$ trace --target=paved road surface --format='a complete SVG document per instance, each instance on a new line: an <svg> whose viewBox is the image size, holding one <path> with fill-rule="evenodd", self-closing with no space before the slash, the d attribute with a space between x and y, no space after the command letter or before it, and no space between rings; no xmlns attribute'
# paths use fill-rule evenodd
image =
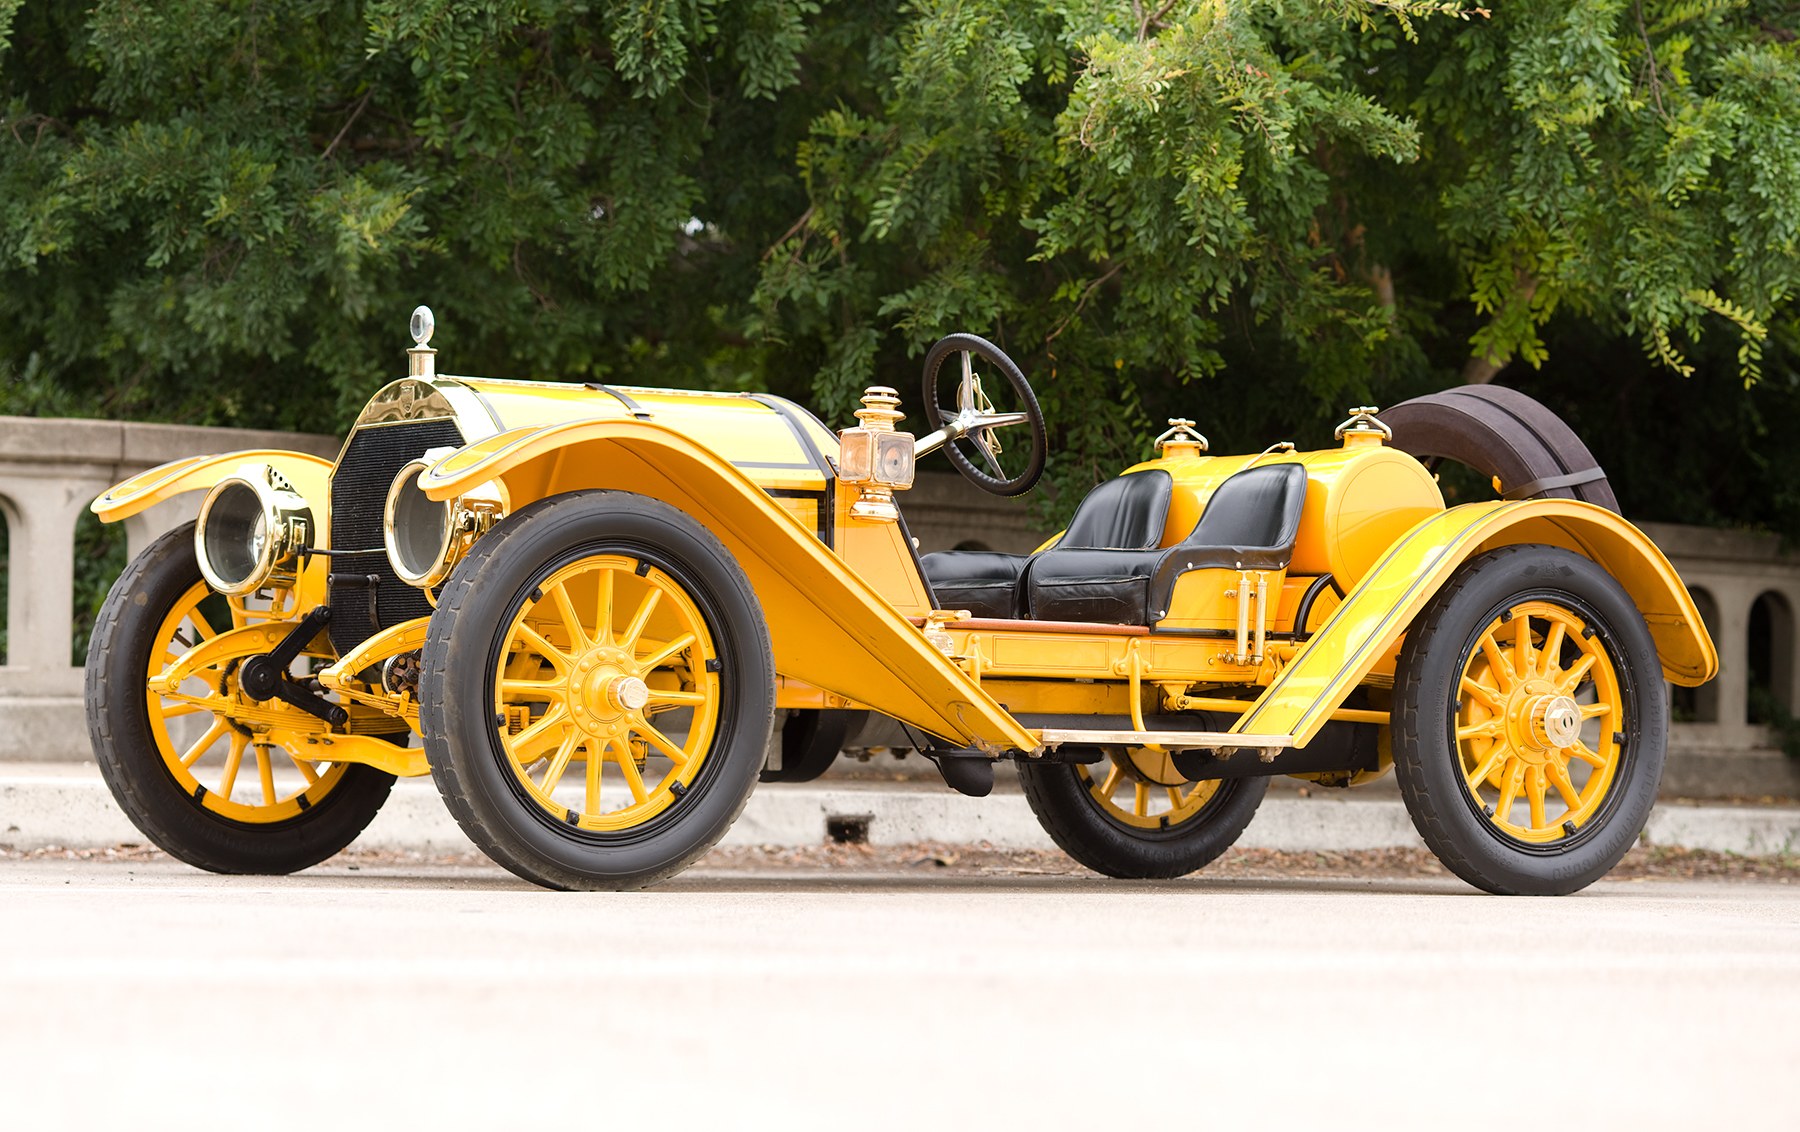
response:
<svg viewBox="0 0 1800 1132"><path fill-rule="evenodd" d="M1500 901L1447 882L1223 881L1140 886L1059 877L692 873L653 893L571 896L534 891L493 869L321 869L294 879L219 879L164 863L0 862L0 1128L401 1128L1211 1128L1792 1128L1800 1125L1800 890L1776 884L1604 883L1575 899Z"/></svg>

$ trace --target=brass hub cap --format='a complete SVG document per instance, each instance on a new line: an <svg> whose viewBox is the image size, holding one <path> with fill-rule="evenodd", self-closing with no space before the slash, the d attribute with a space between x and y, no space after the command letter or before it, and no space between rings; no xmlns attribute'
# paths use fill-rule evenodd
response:
<svg viewBox="0 0 1800 1132"><path fill-rule="evenodd" d="M1610 790L1622 755L1623 698L1616 671L1600 637L1576 612L1550 601L1522 602L1505 611L1478 636L1460 678L1454 739L1465 782L1474 800L1496 830L1516 840L1547 844L1572 836L1600 810Z"/></svg>

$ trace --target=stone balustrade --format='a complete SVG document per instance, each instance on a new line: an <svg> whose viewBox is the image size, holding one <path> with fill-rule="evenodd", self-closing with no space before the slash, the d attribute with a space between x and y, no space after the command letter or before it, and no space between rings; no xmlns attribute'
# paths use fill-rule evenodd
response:
<svg viewBox="0 0 1800 1132"><path fill-rule="evenodd" d="M90 501L108 486L149 467L187 455L258 448L296 449L334 458L341 443L338 437L147 424L0 417L0 510L9 531L8 651L0 673L0 759L65 760L89 757L79 669L70 662L75 523ZM1800 796L1798 763L1778 751L1767 720L1800 702L1800 667L1795 664L1794 610L1800 606L1800 556L1784 552L1773 535L1647 523L1644 528L1669 555L1696 596L1721 653L1719 680L1698 692L1677 691L1670 777L1681 792L1702 795L1779 792ZM983 495L952 474L926 473L902 500L910 528L925 552L958 547L1024 552L1038 545L1047 533L1033 525L1026 502ZM130 555L196 513L200 495L193 493L160 504L124 522Z"/></svg>

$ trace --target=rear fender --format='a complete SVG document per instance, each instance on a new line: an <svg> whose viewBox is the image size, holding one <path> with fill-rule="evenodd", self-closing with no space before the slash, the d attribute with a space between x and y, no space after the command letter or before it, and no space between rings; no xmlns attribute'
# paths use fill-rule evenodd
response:
<svg viewBox="0 0 1800 1132"><path fill-rule="evenodd" d="M1037 740L971 678L925 641L921 632L742 472L683 434L649 421L585 420L537 428L515 429L468 446L439 460L419 477L419 486L430 498L448 499L489 480L501 480L515 504L573 490L614 488L656 498L691 515L719 538L747 574L768 622L777 672L869 706L961 746L1033 749Z"/></svg>
<svg viewBox="0 0 1800 1132"><path fill-rule="evenodd" d="M1311 740L1345 698L1395 644L1426 603L1463 561L1485 550L1517 544L1551 544L1588 557L1606 569L1624 587L1647 621L1667 680L1694 687L1714 677L1719 666L1716 651L1688 591L1660 549L1632 524L1605 508L1575 500L1538 500L1461 505L1423 521L1398 540L1280 673L1250 711L1232 728L1233 732L1294 735L1297 747Z"/></svg>
<svg viewBox="0 0 1800 1132"><path fill-rule="evenodd" d="M269 464L279 471L313 507L315 515L324 515L328 509L330 476L334 465L329 461L308 453L280 450L246 450L217 455L181 458L140 473L106 490L89 507L102 522L117 522L183 492L208 489L237 471L244 464Z"/></svg>

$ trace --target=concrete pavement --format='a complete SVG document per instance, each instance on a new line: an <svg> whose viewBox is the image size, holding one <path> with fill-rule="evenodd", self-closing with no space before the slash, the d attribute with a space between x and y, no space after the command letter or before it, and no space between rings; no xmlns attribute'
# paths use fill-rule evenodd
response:
<svg viewBox="0 0 1800 1132"><path fill-rule="evenodd" d="M818 845L832 819L867 819L867 839L875 845L918 842L987 843L997 848L1051 848L1020 794L999 791L985 799L971 799L925 781L891 782L828 778L810 785L766 785L759 788L724 844L789 846ZM97 848L144 840L114 803L92 764L0 764L0 844L24 850L44 847ZM1302 851L1332 851L1423 846L1401 804L1394 794L1320 790L1305 796L1273 790L1240 842L1244 847ZM1651 844L1752 855L1800 852L1800 806L1700 805L1663 802L1654 811L1644 838ZM357 844L361 847L436 854L466 852L474 848L449 816L428 778L398 782L389 802Z"/></svg>
<svg viewBox="0 0 1800 1132"><path fill-rule="evenodd" d="M1576 898L1507 900L1474 895L1454 881L1183 881L1139 885L1064 877L689 873L652 893L559 895L535 890L494 868L318 869L294 878L213 878L169 862L0 861L1 1112L8 1128L240 1129L605 1127L827 1129L1188 1127L1357 1128L1788 1128L1800 1095L1792 1037L1800 1005L1800 890L1782 885L1604 881Z"/></svg>

